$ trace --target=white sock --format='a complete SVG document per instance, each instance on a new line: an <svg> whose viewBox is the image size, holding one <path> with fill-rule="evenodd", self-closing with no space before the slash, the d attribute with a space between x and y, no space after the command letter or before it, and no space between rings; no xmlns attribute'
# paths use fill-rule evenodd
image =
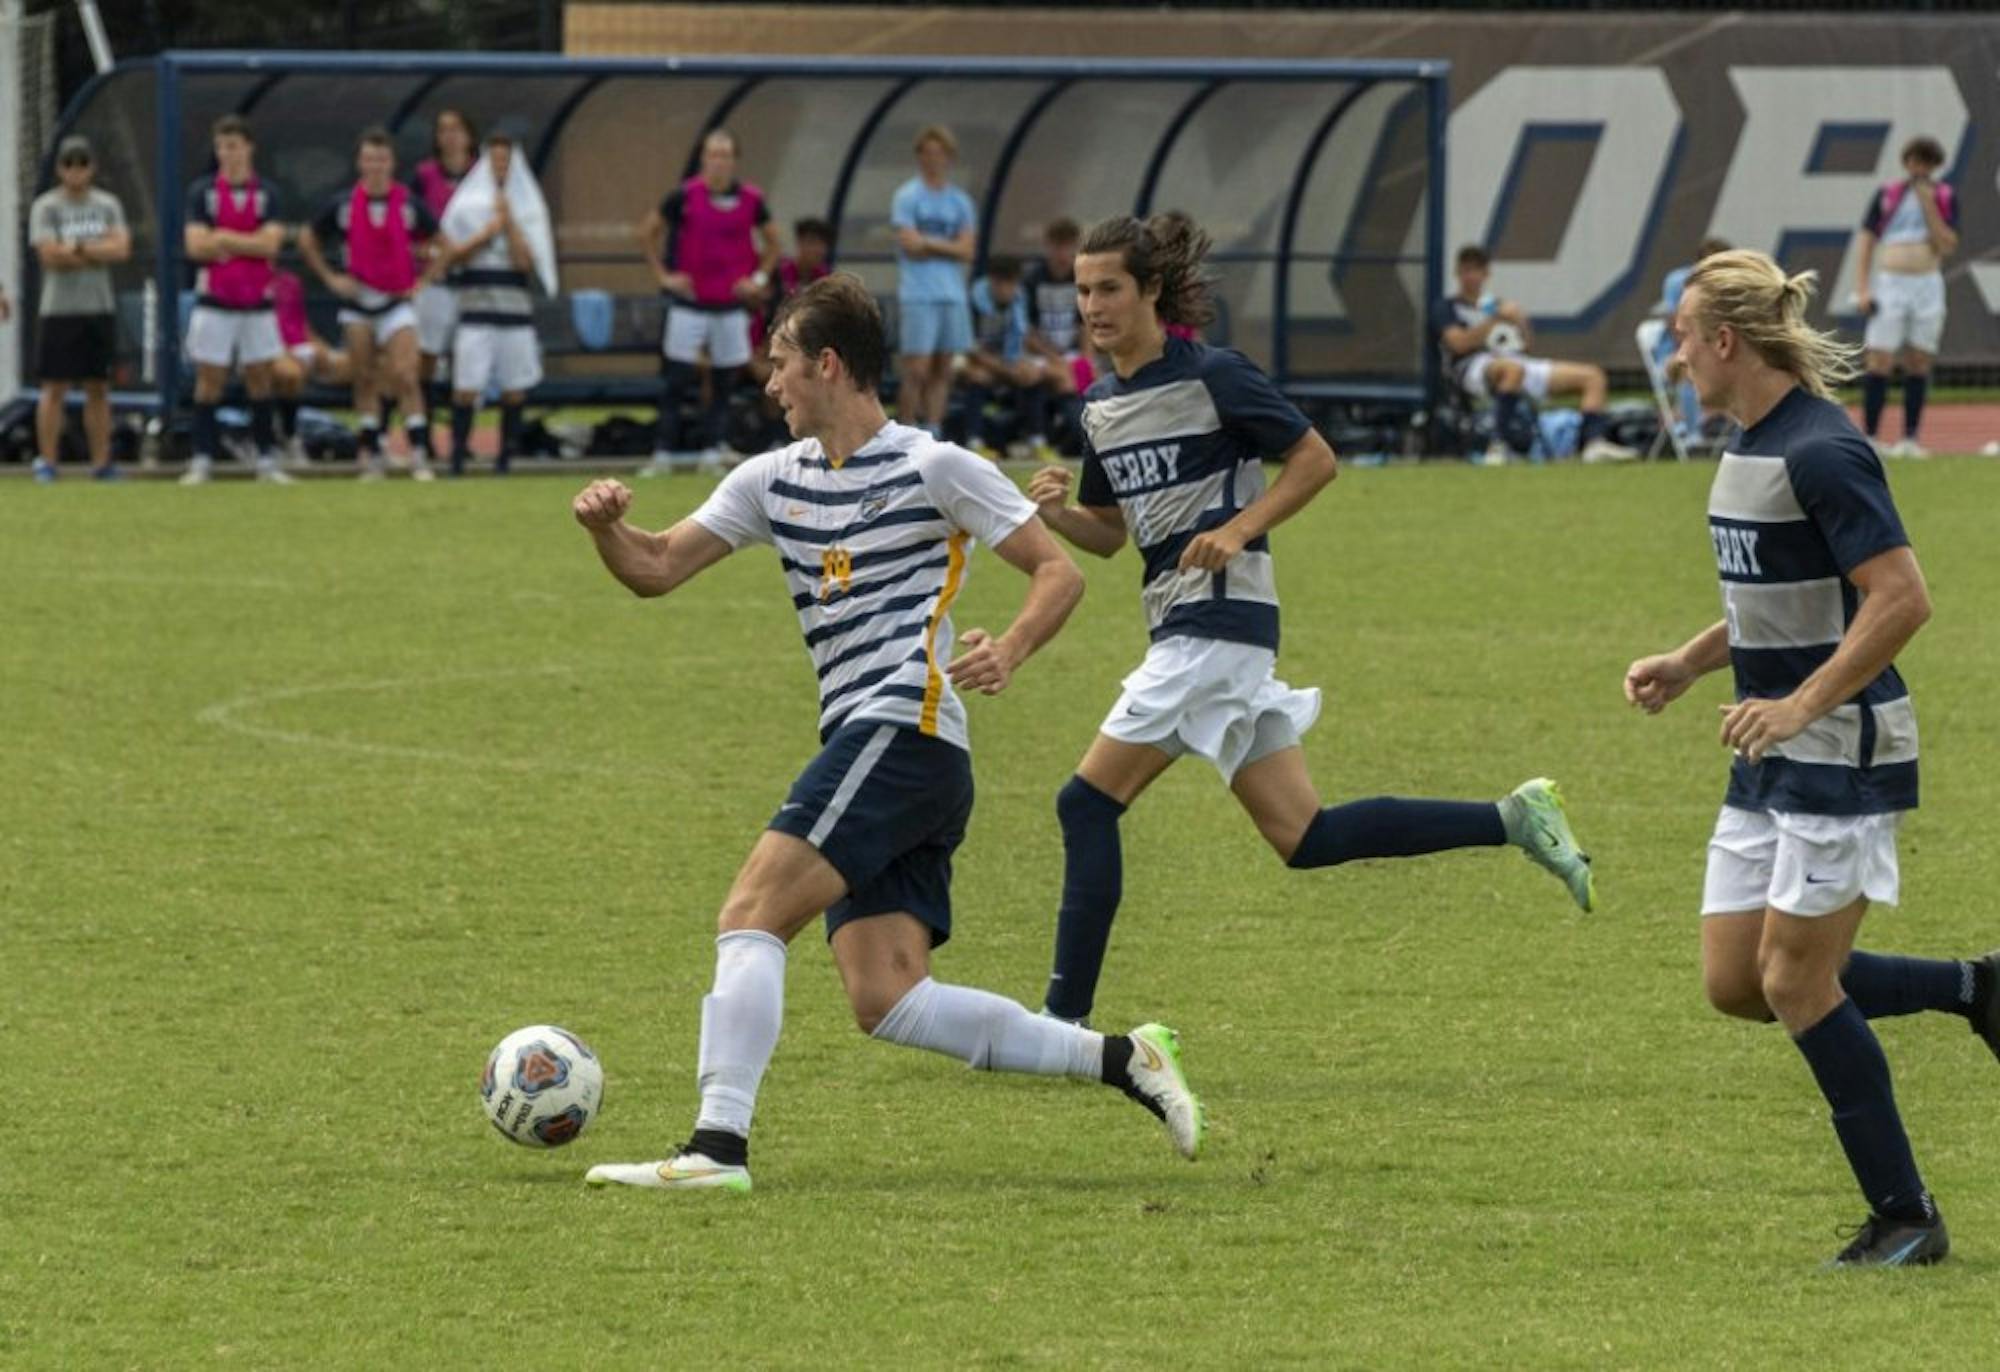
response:
<svg viewBox="0 0 2000 1372"><path fill-rule="evenodd" d="M965 1060L972 1068L1043 1075L1065 1075L1093 1081L1101 1079L1104 1035L1063 1021L1035 1015L1018 1003L982 990L938 983L928 977L912 987L875 1029L874 1037L902 1045L925 1048Z"/></svg>
<svg viewBox="0 0 2000 1372"><path fill-rule="evenodd" d="M718 935L714 989L703 999L698 1074L701 1102L696 1128L721 1129L748 1138L758 1085L777 1044L782 1021L786 944L772 934L753 930L737 930Z"/></svg>

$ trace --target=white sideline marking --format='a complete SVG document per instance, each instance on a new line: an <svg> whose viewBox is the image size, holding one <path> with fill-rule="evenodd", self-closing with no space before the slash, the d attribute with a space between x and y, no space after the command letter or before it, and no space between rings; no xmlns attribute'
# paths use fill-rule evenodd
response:
<svg viewBox="0 0 2000 1372"><path fill-rule="evenodd" d="M519 772L560 772L609 776L616 770L605 766L375 742L307 731L283 729L238 718L242 712L269 705L321 695L362 692L376 693L468 682L484 683L503 678L563 676L574 670L564 666L533 667L279 688L249 692L198 710L195 721L260 740L349 752L367 756L438 762Z"/></svg>

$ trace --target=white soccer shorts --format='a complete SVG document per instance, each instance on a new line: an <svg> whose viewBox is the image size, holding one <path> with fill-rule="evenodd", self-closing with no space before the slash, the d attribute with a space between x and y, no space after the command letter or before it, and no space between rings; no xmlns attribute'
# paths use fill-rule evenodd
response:
<svg viewBox="0 0 2000 1372"><path fill-rule="evenodd" d="M1905 347L1934 355L1938 350L1946 318L1946 291L1942 273L1904 274L1876 271L1870 284L1876 311L1866 321L1863 346L1871 351L1897 352Z"/></svg>
<svg viewBox="0 0 2000 1372"><path fill-rule="evenodd" d="M487 324L465 324L458 326L453 347L451 372L453 392L484 395L492 382L503 392L527 391L540 382L543 374L537 337L532 326L506 326Z"/></svg>
<svg viewBox="0 0 2000 1372"><path fill-rule="evenodd" d="M1702 905L1703 915L1760 911L1768 907L1790 915L1821 916L1845 908L1861 896L1878 904L1895 904L1899 896L1899 869L1896 842L1901 812L1852 816L1831 816L1781 812L1756 812L1725 805L1720 811L1709 847Z"/></svg>
<svg viewBox="0 0 2000 1372"><path fill-rule="evenodd" d="M415 311L409 301L399 301L388 309L373 315L357 310L344 308L339 311L338 322L344 330L350 326L361 325L371 326L374 340L378 346L384 346L398 333L406 329L415 330L418 326Z"/></svg>
<svg viewBox="0 0 2000 1372"><path fill-rule="evenodd" d="M234 311L196 305L190 315L186 340L186 353L196 364L228 368L234 363L247 366L274 361L284 351L273 311L268 309L253 311Z"/></svg>
<svg viewBox="0 0 2000 1372"><path fill-rule="evenodd" d="M710 365L717 368L735 368L747 364L751 357L750 322L747 310L703 311L676 304L669 307L664 331L663 350L668 360L691 364L700 363L705 348Z"/></svg>
<svg viewBox="0 0 2000 1372"><path fill-rule="evenodd" d="M1548 395L1553 363L1549 360L1509 354L1505 360L1517 362L1523 366L1524 373L1522 392L1539 401ZM1488 397L1486 375L1489 365L1503 355L1482 351L1474 355L1466 364L1462 374L1462 385L1471 396L1482 398Z"/></svg>
<svg viewBox="0 0 2000 1372"><path fill-rule="evenodd" d="M433 284L422 287L414 298L420 352L433 356L443 356L450 344L457 319L456 293L447 286Z"/></svg>
<svg viewBox="0 0 2000 1372"><path fill-rule="evenodd" d="M1099 729L1110 738L1156 747L1176 757L1192 752L1211 761L1227 782L1246 764L1295 744L1316 719L1322 702L1318 688L1294 689L1274 676L1275 655L1271 650L1243 643L1176 636L1153 643L1139 666L1123 680L1123 690Z"/></svg>

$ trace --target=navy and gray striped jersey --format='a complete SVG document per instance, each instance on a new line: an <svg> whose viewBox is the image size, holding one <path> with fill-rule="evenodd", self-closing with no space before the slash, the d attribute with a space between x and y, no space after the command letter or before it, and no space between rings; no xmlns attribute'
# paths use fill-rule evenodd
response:
<svg viewBox="0 0 2000 1372"><path fill-rule="evenodd" d="M1833 654L1859 609L1861 595L1846 573L1880 554L1908 544L1881 462L1839 405L1796 388L1723 455L1710 492L1709 523L1717 557L1737 699L1786 697ZM1845 816L1900 811L1918 804L1917 729L1908 689L1892 663L1853 697L1753 764L1740 756L1733 763L1726 804L1752 810Z"/></svg>
<svg viewBox="0 0 2000 1372"><path fill-rule="evenodd" d="M967 562L975 540L997 545L1035 516L1034 505L991 462L911 427L889 423L839 466L831 465L817 440L808 439L748 460L732 472L691 518L736 548L755 542L775 545L819 683L821 738L848 723L869 720L904 725L967 749L965 713L942 669L951 656L954 633L948 611L964 585Z"/></svg>
<svg viewBox="0 0 2000 1372"><path fill-rule="evenodd" d="M1101 509L1117 505L1143 560L1142 599L1152 640L1183 636L1279 647L1279 616L1269 539L1260 535L1220 572L1177 569L1184 548L1196 535L1224 524L1265 490L1261 458L1283 454L1310 430L1309 422L1260 370L1240 353L1169 336L1163 355L1124 378L1109 374L1089 387L1084 408L1085 454L1078 502Z"/></svg>

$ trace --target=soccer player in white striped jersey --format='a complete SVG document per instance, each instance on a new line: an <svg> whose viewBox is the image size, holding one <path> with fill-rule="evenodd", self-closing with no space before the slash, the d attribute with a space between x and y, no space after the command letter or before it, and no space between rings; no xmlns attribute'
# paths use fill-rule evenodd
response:
<svg viewBox="0 0 2000 1372"><path fill-rule="evenodd" d="M779 1037L788 942L820 914L858 1026L876 1039L957 1056L976 1068L1098 1080L1120 1089L1161 1118L1181 1155L1194 1158L1203 1135L1203 1109L1186 1086L1175 1033L1155 1023L1115 1037L1049 1019L995 994L932 980L929 955L951 935L950 862L971 813L973 785L960 689L998 695L1027 658L1058 630L1083 592L1083 580L1019 491L988 462L909 426L889 423L875 391L889 351L874 297L852 275L834 274L788 299L772 329L770 393L797 442L739 465L693 515L658 534L625 522L632 493L618 481L594 481L573 504L611 574L640 596L663 596L739 547L758 542L776 547L819 679L821 753L805 769L743 865L721 908L713 989L703 1002L698 1071L701 1104L690 1139L665 1161L593 1166L587 1182L657 1188L749 1190L748 1141L758 1085ZM1025 603L1004 633L967 629L955 659L950 611L976 540L1030 579Z"/></svg>
<svg viewBox="0 0 2000 1372"><path fill-rule="evenodd" d="M1337 474L1334 453L1294 405L1242 354L1170 335L1166 325L1200 326L1211 312L1202 265L1210 240L1184 216L1166 213L1144 222L1123 215L1091 227L1077 260L1075 283L1091 346L1109 355L1114 369L1085 393L1085 462L1076 505L1069 505L1070 472L1060 465L1043 468L1029 486L1045 523L1084 550L1109 558L1131 540L1142 556L1142 598L1152 642L1057 801L1065 848L1065 871L1046 1014L1081 1023L1089 1014L1123 885L1118 821L1139 795L1181 755L1196 754L1213 763L1273 850L1294 869L1511 842L1563 881L1579 907L1592 909L1595 888L1588 861L1575 842L1553 782L1532 779L1497 803L1378 797L1322 808L1298 740L1318 716L1319 691L1293 689L1274 675L1280 621L1267 532L1302 509ZM1261 463L1269 457L1283 465L1267 490Z"/></svg>

